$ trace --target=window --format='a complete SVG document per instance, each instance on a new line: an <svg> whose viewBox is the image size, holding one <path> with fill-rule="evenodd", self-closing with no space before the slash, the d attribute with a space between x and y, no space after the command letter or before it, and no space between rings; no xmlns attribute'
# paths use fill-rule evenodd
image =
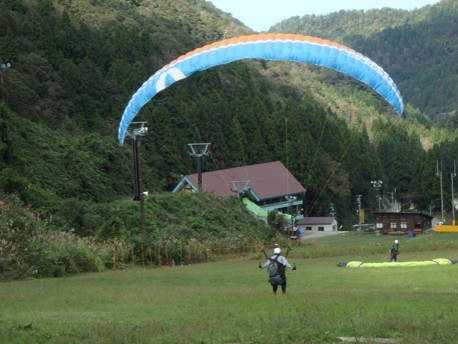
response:
<svg viewBox="0 0 458 344"><path fill-rule="evenodd" d="M390 228L392 229L396 229L397 228L397 224L395 223L390 223Z"/></svg>
<svg viewBox="0 0 458 344"><path fill-rule="evenodd" d="M376 223L376 228L380 228L379 229L383 228L383 223Z"/></svg>
<svg viewBox="0 0 458 344"><path fill-rule="evenodd" d="M307 230L311 231L312 229L312 227L311 226L307 226L306 225L305 230Z"/></svg>
<svg viewBox="0 0 458 344"><path fill-rule="evenodd" d="M407 229L407 223L405 222L401 222L400 227L401 225L401 229Z"/></svg>
<svg viewBox="0 0 458 344"><path fill-rule="evenodd" d="M318 231L324 231L324 227L320 226L318 227Z"/></svg>

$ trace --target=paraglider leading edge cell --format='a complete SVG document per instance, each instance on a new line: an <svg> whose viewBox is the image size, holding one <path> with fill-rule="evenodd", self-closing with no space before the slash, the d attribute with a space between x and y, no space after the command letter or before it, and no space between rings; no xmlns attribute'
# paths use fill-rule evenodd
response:
<svg viewBox="0 0 458 344"><path fill-rule="evenodd" d="M402 97L396 85L391 78L382 68L365 56L343 45L331 41L309 36L286 34L260 34L239 37L216 42L199 48L181 56L165 66L149 78L135 93L127 104L121 119L118 131L118 141L122 145L128 127L141 108L157 94L177 81L181 80L196 72L220 65L243 59L283 60L288 61L303 62L329 68L346 74L366 84L379 94L401 115L404 108Z"/></svg>

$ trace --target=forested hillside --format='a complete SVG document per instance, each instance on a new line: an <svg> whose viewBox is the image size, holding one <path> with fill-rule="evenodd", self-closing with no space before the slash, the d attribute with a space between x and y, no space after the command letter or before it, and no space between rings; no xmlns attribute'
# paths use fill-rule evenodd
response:
<svg viewBox="0 0 458 344"><path fill-rule="evenodd" d="M436 176L436 160L440 159L444 177L457 153L455 130L436 128L427 115L441 111L451 111L456 103L456 70L456 14L454 1L443 0L439 5L413 12L382 11L367 12L341 12L332 16L301 18L306 24L289 29L287 21L274 28L334 39L359 50L381 65L399 84L407 105L404 117L398 119L380 97L363 85L335 72L311 66L275 62L241 61L195 74L163 91L141 111L140 119L148 122L149 132L142 142L141 149L145 187L151 194L171 191L182 175L195 170L186 148L189 142L212 142L210 156L203 160L203 170L208 170L281 160L307 190L304 215L327 215L333 202L340 222L347 226L356 222L356 195L361 195L370 221L370 212L376 208L375 191L369 181L376 179L384 180L383 195L388 204L388 193L396 189L396 198L406 208L413 206L422 211L440 210L439 180ZM61 229L73 228L82 235L95 235L99 227L106 226L113 203L132 197L133 187L131 147L127 144L121 147L116 142L117 126L123 110L132 94L152 74L166 63L188 51L220 39L251 33L249 29L203 0L12 0L0 2L0 59L12 66L3 73L3 82L0 86L0 189L3 194L16 195L38 215ZM444 178L444 198L450 194L449 180ZM116 228L128 228L121 218L117 218ZM428 99L421 89L433 87ZM435 81L427 80L427 74L435 72ZM117 230L126 237L129 231Z"/></svg>
<svg viewBox="0 0 458 344"><path fill-rule="evenodd" d="M313 35L341 42L368 56L392 75L400 88L406 102L418 108L436 122L438 113L449 113L457 110L458 106L458 23L458 6L455 0L442 0L437 4L412 11L397 10L386 8L380 10L358 11L344 11L322 16L310 15L290 18L272 27L270 32L286 32ZM456 114L448 116L447 120L453 125L456 121Z"/></svg>

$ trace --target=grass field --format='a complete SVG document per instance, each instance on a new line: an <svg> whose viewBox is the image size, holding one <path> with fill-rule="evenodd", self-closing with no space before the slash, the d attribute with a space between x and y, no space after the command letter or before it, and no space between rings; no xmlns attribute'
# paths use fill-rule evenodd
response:
<svg viewBox="0 0 458 344"><path fill-rule="evenodd" d="M288 272L288 295L272 295L266 271L257 269L259 261L264 260L261 254L252 254L238 258L189 266L126 269L66 278L8 282L0 284L0 343L339 343L338 337L366 337L371 344L382 338L388 338L400 343L458 343L458 264L447 266L397 268L343 268L335 266L340 262L355 260L366 262L388 261L389 243L394 239L370 235L346 235L311 241L302 246L295 247L288 258L297 265L297 270ZM458 259L458 235L441 235L435 234L410 239L401 237L401 253L398 259L403 261L441 258Z"/></svg>

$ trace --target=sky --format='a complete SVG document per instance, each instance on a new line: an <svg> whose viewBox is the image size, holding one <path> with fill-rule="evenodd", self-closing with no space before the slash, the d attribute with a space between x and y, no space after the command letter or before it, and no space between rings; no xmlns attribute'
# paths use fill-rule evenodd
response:
<svg viewBox="0 0 458 344"><path fill-rule="evenodd" d="M266 31L273 25L285 19L295 16L311 15L312 14L321 15L344 10L358 10L379 9L385 7L400 9L411 10L439 2L439 0L335 0L206 0L212 3L222 11L230 13L247 26L258 32Z"/></svg>

